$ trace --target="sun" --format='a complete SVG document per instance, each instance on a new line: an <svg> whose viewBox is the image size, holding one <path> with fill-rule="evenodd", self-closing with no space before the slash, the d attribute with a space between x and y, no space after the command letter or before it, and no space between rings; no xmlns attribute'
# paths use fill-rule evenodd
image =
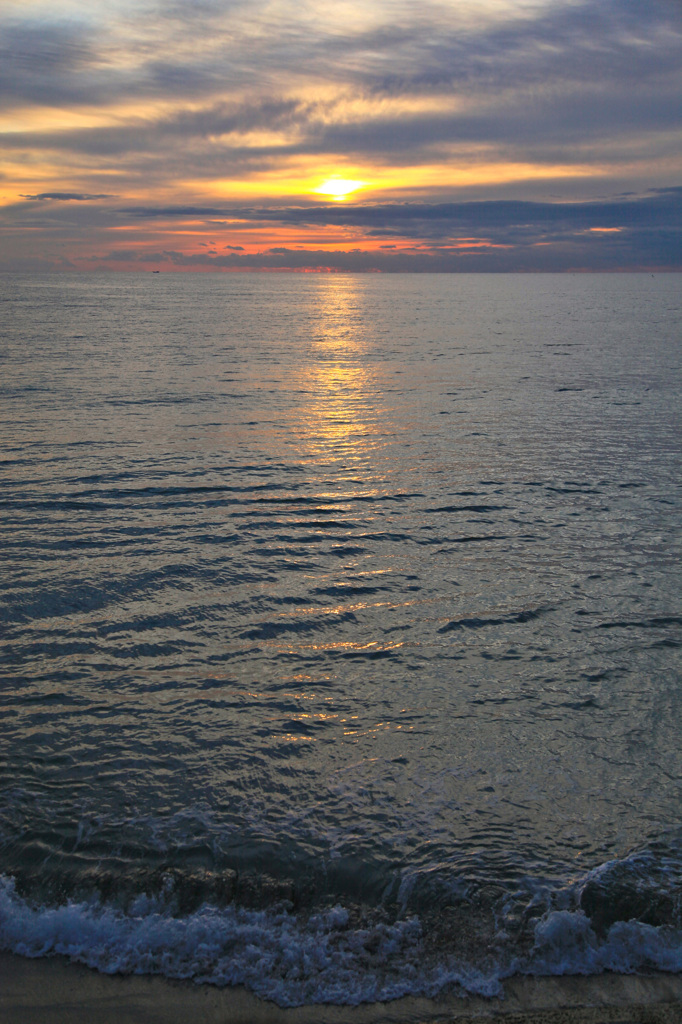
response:
<svg viewBox="0 0 682 1024"><path fill-rule="evenodd" d="M315 192L314 193L330 197L335 201L342 201L352 193L363 187L367 183L363 181L333 177L328 179L311 191Z"/></svg>

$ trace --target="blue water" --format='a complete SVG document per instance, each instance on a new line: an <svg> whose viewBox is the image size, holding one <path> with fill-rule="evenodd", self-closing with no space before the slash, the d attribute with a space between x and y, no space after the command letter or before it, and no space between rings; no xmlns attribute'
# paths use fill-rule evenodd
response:
<svg viewBox="0 0 682 1024"><path fill-rule="evenodd" d="M678 275L573 276L21 275L0 278L1 515L0 562L1 686L0 947L35 956L63 952L103 971L155 972L221 984L242 983L283 1005L320 1001L354 1002L455 988L491 994L513 973L585 973L682 968L682 708L680 572L680 292Z"/></svg>

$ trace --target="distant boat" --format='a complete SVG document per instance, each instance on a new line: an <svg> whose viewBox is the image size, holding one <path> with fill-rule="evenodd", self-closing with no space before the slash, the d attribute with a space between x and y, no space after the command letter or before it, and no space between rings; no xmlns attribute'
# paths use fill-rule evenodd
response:
<svg viewBox="0 0 682 1024"><path fill-rule="evenodd" d="M153 274L157 274L161 272L158 270L153 270L152 272Z"/></svg>

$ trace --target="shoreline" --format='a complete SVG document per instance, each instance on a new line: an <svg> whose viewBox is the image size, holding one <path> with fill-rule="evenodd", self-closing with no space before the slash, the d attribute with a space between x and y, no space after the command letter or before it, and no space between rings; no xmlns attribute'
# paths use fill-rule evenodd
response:
<svg viewBox="0 0 682 1024"><path fill-rule="evenodd" d="M460 997L452 994L434 999L408 997L391 1002L345 1006L319 1004L283 1009L240 988L225 988L174 981L155 975L105 975L61 957L30 959L8 953L0 953L0 1024L437 1024L496 1021L502 1024L679 1024L682 1020L682 974L617 975L537 977L514 977L505 982L505 998Z"/></svg>

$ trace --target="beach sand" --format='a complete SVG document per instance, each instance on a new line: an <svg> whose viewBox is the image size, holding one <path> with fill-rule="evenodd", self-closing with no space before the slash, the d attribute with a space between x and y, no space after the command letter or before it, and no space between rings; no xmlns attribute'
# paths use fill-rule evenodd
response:
<svg viewBox="0 0 682 1024"><path fill-rule="evenodd" d="M496 1020L503 1024L682 1024L682 975L656 974L644 976L603 975L598 977L516 978L506 982L504 1000L465 999L452 995L436 1000L409 998L388 1003L346 1007L318 1005L284 1010L241 989L220 989L148 976L105 976L61 958L31 959L0 953L0 1024L420 1024Z"/></svg>

